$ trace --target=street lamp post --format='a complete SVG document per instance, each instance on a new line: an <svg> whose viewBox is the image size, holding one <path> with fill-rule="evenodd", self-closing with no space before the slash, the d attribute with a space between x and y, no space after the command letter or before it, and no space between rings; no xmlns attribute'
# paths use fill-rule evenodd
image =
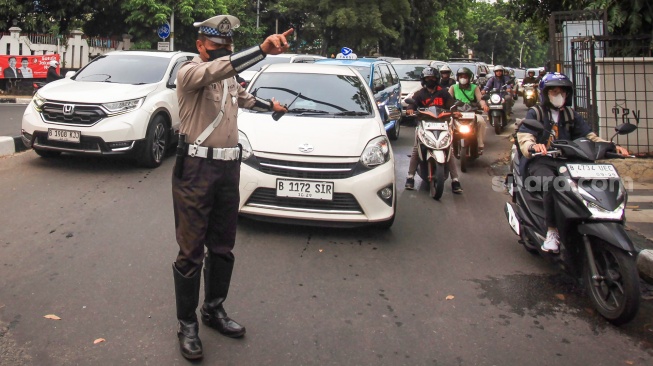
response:
<svg viewBox="0 0 653 366"><path fill-rule="evenodd" d="M519 68L523 67L522 66L522 53L525 41L523 41L521 45L519 59Z"/></svg>
<svg viewBox="0 0 653 366"><path fill-rule="evenodd" d="M259 28L259 24L260 8L260 0L257 0L257 10L256 25L257 30Z"/></svg>

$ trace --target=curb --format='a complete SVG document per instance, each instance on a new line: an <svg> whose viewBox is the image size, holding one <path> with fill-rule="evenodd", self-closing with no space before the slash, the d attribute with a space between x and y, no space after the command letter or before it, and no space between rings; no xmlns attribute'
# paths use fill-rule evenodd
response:
<svg viewBox="0 0 653 366"><path fill-rule="evenodd" d="M0 157L14 154L18 152L26 151L28 148L24 144L20 136L13 137L5 136L0 136Z"/></svg>
<svg viewBox="0 0 653 366"><path fill-rule="evenodd" d="M651 284L653 284L653 250L648 249L644 249L638 254L636 263L639 274L642 279Z"/></svg>

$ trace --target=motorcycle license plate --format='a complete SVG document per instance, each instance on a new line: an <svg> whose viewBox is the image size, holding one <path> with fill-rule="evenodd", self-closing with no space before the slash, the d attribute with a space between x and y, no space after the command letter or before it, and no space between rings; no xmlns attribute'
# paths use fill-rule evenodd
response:
<svg viewBox="0 0 653 366"><path fill-rule="evenodd" d="M333 200L334 182L318 181L290 180L286 179L277 179L276 184L276 195L279 197L302 198L308 199L327 200Z"/></svg>
<svg viewBox="0 0 653 366"><path fill-rule="evenodd" d="M618 178L619 176L617 171L613 165L607 164L566 164L569 173L572 178L599 179L597 178Z"/></svg>
<svg viewBox="0 0 653 366"><path fill-rule="evenodd" d="M428 130L447 130L448 128L448 124L445 122L424 122L424 128Z"/></svg>
<svg viewBox="0 0 653 366"><path fill-rule="evenodd" d="M81 133L80 131L75 131L55 129L48 129L48 140L62 141L65 142L80 143L80 139Z"/></svg>
<svg viewBox="0 0 653 366"><path fill-rule="evenodd" d="M462 119L474 119L475 117L475 113L471 112L463 112L462 115Z"/></svg>

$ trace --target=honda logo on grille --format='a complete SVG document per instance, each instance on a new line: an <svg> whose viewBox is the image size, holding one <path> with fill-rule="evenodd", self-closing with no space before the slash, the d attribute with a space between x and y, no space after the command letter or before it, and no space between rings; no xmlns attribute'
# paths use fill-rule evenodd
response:
<svg viewBox="0 0 653 366"><path fill-rule="evenodd" d="M309 153L313 151L314 149L315 148L311 145L307 143L305 143L299 146L299 148L300 152L305 153Z"/></svg>
<svg viewBox="0 0 653 366"><path fill-rule="evenodd" d="M67 116L73 115L74 113L74 111L75 105L70 104L66 104L64 105L63 106L63 114Z"/></svg>

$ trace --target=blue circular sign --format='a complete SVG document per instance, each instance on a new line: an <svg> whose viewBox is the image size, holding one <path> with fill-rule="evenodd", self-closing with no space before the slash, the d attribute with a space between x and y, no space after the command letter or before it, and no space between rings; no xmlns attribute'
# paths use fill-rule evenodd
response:
<svg viewBox="0 0 653 366"><path fill-rule="evenodd" d="M157 32L159 37L164 39L169 37L170 35L170 25L166 23L158 27L158 28Z"/></svg>

